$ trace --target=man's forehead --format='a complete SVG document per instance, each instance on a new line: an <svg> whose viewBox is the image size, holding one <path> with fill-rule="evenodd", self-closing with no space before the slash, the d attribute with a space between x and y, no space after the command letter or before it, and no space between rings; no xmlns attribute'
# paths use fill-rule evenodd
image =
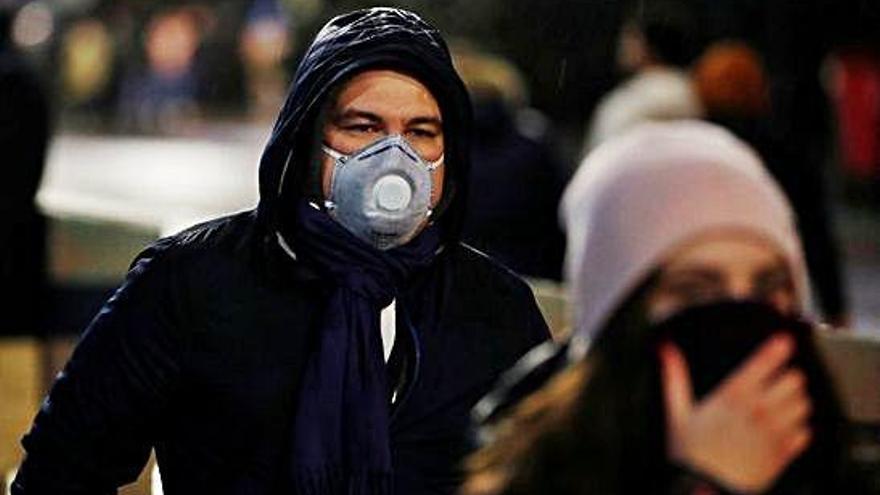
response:
<svg viewBox="0 0 880 495"><path fill-rule="evenodd" d="M396 106L415 105L435 109L439 114L439 105L434 95L426 85L416 78L408 74L394 70L383 69L379 70L369 70L361 72L341 83L339 87L331 93L331 106L338 111L346 111L351 107L365 111L370 111L370 106L385 104Z"/></svg>

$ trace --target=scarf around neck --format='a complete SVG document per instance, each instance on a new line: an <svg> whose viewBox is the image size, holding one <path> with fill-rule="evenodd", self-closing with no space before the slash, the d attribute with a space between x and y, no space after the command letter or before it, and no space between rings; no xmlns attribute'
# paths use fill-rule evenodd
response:
<svg viewBox="0 0 880 495"><path fill-rule="evenodd" d="M381 251L358 239L313 204L302 200L297 204L295 216L289 231L297 259L318 273L330 286L316 342L305 368L294 421L291 475L295 493L313 495L336 494L389 494L393 492L389 426L388 382L380 333L380 311L390 303L406 285L411 275L431 264L440 248L440 238L436 228L430 225L406 245L386 251Z"/></svg>

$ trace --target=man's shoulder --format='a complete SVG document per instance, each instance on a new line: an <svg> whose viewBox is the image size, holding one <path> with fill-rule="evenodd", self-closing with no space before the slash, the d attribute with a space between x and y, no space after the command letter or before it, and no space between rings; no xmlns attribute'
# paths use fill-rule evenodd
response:
<svg viewBox="0 0 880 495"><path fill-rule="evenodd" d="M175 234L158 239L141 251L132 263L132 268L143 262L173 263L176 269L184 270L202 265L215 263L221 259L235 259L237 256L229 256L252 244L255 235L256 223L255 211L250 210L213 219L194 225Z"/></svg>
<svg viewBox="0 0 880 495"><path fill-rule="evenodd" d="M533 346L549 338L549 333L530 286L516 273L488 255L465 244L458 244L452 253L453 265L453 282L450 292L451 300L446 313L452 321L467 322L469 330L480 329L472 334L480 339L488 339L510 351L507 357L517 357ZM513 361L505 361L502 368L512 365Z"/></svg>

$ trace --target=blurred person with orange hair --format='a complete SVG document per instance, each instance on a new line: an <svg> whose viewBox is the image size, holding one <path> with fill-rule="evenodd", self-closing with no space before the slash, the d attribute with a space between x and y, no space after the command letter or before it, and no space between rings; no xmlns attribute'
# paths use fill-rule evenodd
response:
<svg viewBox="0 0 880 495"><path fill-rule="evenodd" d="M836 326L849 325L848 306L842 285L839 255L832 232L828 201L823 186L820 171L807 167L788 151L771 127L770 114L771 105L768 79L760 55L746 42L735 40L723 40L710 45L695 63L692 72L694 86L706 111L707 119L725 127L750 144L762 157L767 168L782 187L795 209L799 230L803 239L807 264L813 277L813 285L823 314L827 321Z"/></svg>
<svg viewBox="0 0 880 495"><path fill-rule="evenodd" d="M748 116L765 115L769 110L769 97L766 76L758 53L747 44L739 41L722 41L709 46L699 59L693 70L694 86L708 115L735 115Z"/></svg>

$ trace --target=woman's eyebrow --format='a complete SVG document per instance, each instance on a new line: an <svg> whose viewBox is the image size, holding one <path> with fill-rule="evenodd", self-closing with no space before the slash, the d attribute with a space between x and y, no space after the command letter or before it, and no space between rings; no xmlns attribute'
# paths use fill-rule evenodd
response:
<svg viewBox="0 0 880 495"><path fill-rule="evenodd" d="M784 263L780 261L774 265L766 267L760 270L756 275L763 278L774 277L786 277L791 278L791 274L788 268Z"/></svg>
<svg viewBox="0 0 880 495"><path fill-rule="evenodd" d="M680 268L674 268L664 274L662 278L666 281L673 281L679 279L699 279L714 282L721 282L723 279L722 275L716 270L710 268L700 267L682 267Z"/></svg>

